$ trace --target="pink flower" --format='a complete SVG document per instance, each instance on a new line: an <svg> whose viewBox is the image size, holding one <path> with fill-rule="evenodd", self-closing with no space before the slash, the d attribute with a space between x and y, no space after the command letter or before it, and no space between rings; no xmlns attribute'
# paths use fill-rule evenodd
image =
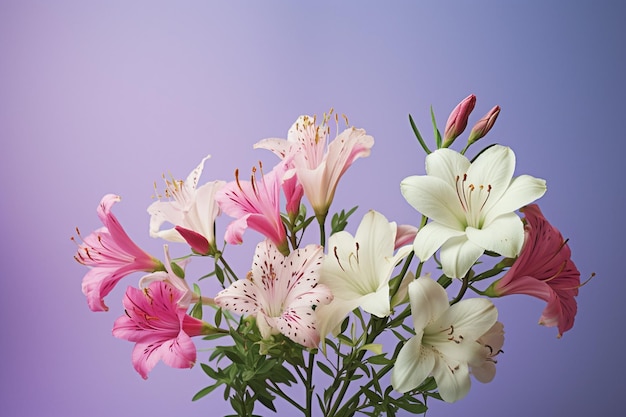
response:
<svg viewBox="0 0 626 417"><path fill-rule="evenodd" d="M467 125L469 117L474 108L476 101L476 95L471 94L459 103L452 111L447 121L444 133L443 147L449 147L452 143L465 129Z"/></svg>
<svg viewBox="0 0 626 417"><path fill-rule="evenodd" d="M334 196L336 188L341 177L356 159L368 156L375 140L370 136L365 134L365 130L352 127L345 130L338 135L327 146L330 129L327 125L328 117L325 117L321 125L316 125L315 118L305 115L299 117L289 130L287 139L264 139L253 147L267 149L284 159L292 156L294 169L299 180L303 187L305 195L311 204L318 219L325 219Z"/></svg>
<svg viewBox="0 0 626 417"><path fill-rule="evenodd" d="M325 286L318 283L322 261L324 257L322 247L318 245L310 245L292 252L286 257L281 254L271 241L265 240L257 245L252 268L246 279L238 281L216 295L215 304L232 312L256 316L256 323L264 339L274 334L281 333L300 345L310 348L316 348L321 340L317 324L315 308L327 304L332 300L331 291Z"/></svg>
<svg viewBox="0 0 626 417"><path fill-rule="evenodd" d="M237 218L226 228L225 241L231 244L241 244L244 231L249 227L270 239L279 249L284 254L288 253L289 249L285 230L280 213L280 192L286 168L283 164L279 164L267 175L262 174L262 164L258 164L262 175L259 182L256 177L256 166L252 169L251 181L240 181L237 169L235 173L236 180L225 185L216 195L216 200L223 211L230 216Z"/></svg>
<svg viewBox="0 0 626 417"><path fill-rule="evenodd" d="M165 282L161 281L155 281L143 290L131 287L127 289L124 300L125 314L115 321L113 329L113 336L136 343L132 355L132 360L135 370L145 379L160 359L169 367L180 368L191 368L196 361L196 349L191 337L207 333L203 322L186 314L185 308L178 305L177 300L183 296L182 292Z"/></svg>
<svg viewBox="0 0 626 417"><path fill-rule="evenodd" d="M74 258L81 264L92 267L83 278L82 285L82 291L87 297L89 308L93 311L107 311L108 307L104 303L103 299L114 287L120 279L131 273L141 271L151 272L164 269L162 263L145 252L131 240L111 211L113 204L121 200L119 196L107 193L102 199L97 209L98 215L104 226L98 229L83 239L77 229L78 235L82 242L78 246L78 250Z"/></svg>
<svg viewBox="0 0 626 417"><path fill-rule="evenodd" d="M525 214L525 241L520 255L504 277L493 283L486 291L487 295L497 297L512 294L527 294L546 301L547 305L542 314L539 323L549 327L558 326L559 338L566 331L572 328L577 310L576 298L580 284L580 273L571 259L571 252L569 247L559 231L550 224L545 218L537 205L531 204L520 210Z"/></svg>

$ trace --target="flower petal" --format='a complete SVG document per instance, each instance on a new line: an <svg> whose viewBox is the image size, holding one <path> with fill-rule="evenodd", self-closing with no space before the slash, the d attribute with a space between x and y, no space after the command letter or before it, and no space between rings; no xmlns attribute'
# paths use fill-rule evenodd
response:
<svg viewBox="0 0 626 417"><path fill-rule="evenodd" d="M426 157L426 171L429 176L434 176L443 180L454 188L456 184L455 179L456 178L466 173L470 166L470 161L464 155L446 148L442 148L433 152Z"/></svg>
<svg viewBox="0 0 626 417"><path fill-rule="evenodd" d="M457 230L436 222L430 222L420 229L417 234L414 241L414 247L415 255L422 261L426 261L445 243L450 239L463 236L465 232Z"/></svg>
<svg viewBox="0 0 626 417"><path fill-rule="evenodd" d="M512 150L508 147L500 145L495 145L488 148L481 153L470 166L467 172L467 182L477 185L490 185L491 187L489 199L484 207L487 212L490 206L496 204L501 197L506 191L510 184L512 179L515 167L515 155Z"/></svg>
<svg viewBox="0 0 626 417"><path fill-rule="evenodd" d="M476 245L499 254L506 257L513 258L519 255L524 242L524 230L522 220L514 213L510 212L502 215L491 222L481 229L470 227L466 229L467 238Z"/></svg>
<svg viewBox="0 0 626 417"><path fill-rule="evenodd" d="M401 183L401 192L404 197L411 206L424 215L435 221L443 224L454 230L463 230L465 225L465 220L460 202L454 188L449 182L437 177L429 176L411 176L404 179Z"/></svg>
<svg viewBox="0 0 626 417"><path fill-rule="evenodd" d="M483 248L468 240L466 234L458 237L454 237L446 241L442 247L440 253L443 272L449 277L456 278L462 278L469 270L484 252Z"/></svg>
<svg viewBox="0 0 626 417"><path fill-rule="evenodd" d="M408 290L414 327L417 332L423 329L429 324L434 321L445 311L449 308L448 296L444 288L435 281L428 277L423 276L411 282L408 286Z"/></svg>
<svg viewBox="0 0 626 417"><path fill-rule="evenodd" d="M439 392L443 400L450 403L455 402L465 397L469 391L471 384L469 376L469 366L465 363L457 362L447 357L440 356L436 358L436 363L432 372L437 384Z"/></svg>
<svg viewBox="0 0 626 417"><path fill-rule="evenodd" d="M492 207L486 208L486 212L485 223L489 223L502 214L517 210L526 205L531 203L544 195L547 189L545 180L526 175L520 175L512 180L506 191Z"/></svg>
<svg viewBox="0 0 626 417"><path fill-rule="evenodd" d="M401 348L393 368L391 378L391 383L394 389L399 392L404 393L418 387L431 373L435 365L435 356L433 350L424 348L421 344L421 339L422 333L420 331Z"/></svg>

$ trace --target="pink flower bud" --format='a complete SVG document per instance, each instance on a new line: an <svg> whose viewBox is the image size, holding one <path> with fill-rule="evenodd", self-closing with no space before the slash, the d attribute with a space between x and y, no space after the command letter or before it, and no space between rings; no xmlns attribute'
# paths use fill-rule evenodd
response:
<svg viewBox="0 0 626 417"><path fill-rule="evenodd" d="M471 144L475 142L486 135L490 130L494 124L500 112L500 107L496 105L482 118L475 124L471 131L469 136L468 143Z"/></svg>
<svg viewBox="0 0 626 417"><path fill-rule="evenodd" d="M476 102L476 95L471 94L458 104L451 113L447 121L444 136L443 147L449 147L453 142L466 128L469 116L473 110Z"/></svg>

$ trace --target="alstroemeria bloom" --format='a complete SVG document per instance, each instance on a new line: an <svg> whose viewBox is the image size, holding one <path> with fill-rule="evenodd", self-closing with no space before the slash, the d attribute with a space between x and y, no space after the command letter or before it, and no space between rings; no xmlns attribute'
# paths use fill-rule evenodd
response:
<svg viewBox="0 0 626 417"><path fill-rule="evenodd" d="M495 376L496 370L496 358L498 354L502 353L502 349L504 342L504 325L500 322L496 322L485 334L478 339L478 343L483 347L482 360L470 365L470 372L479 382L486 383L491 382Z"/></svg>
<svg viewBox="0 0 626 417"><path fill-rule="evenodd" d="M442 399L447 402L454 402L464 397L468 392L471 384L469 374L469 364L480 363L483 359L483 347L477 340L493 326L497 319L497 310L490 300L483 298L464 299L450 307L446 291L436 281L425 277L421 277L409 284L409 295L415 335L409 339L401 349L396 360L391 377L392 386L398 391L404 393L415 389L431 374L435 379Z"/></svg>
<svg viewBox="0 0 626 417"><path fill-rule="evenodd" d="M280 192L286 170L285 164L281 163L274 167L270 173L264 174L260 164L261 177L258 181L256 177L256 166L252 169L251 181L240 181L238 169L235 173L236 180L227 184L217 193L216 198L221 209L230 216L236 218L227 228L225 239L229 244L241 244L243 240L243 232L249 227L264 235L274 243L283 254L288 254L289 248L286 233L282 220L280 210Z"/></svg>
<svg viewBox="0 0 626 417"><path fill-rule="evenodd" d="M554 228L545 218L537 205L529 205L521 210L525 216L525 227L526 239L519 257L503 277L491 285L485 292L490 296L502 296L512 294L527 294L546 301L547 305L542 314L539 323L550 327L558 325L559 337L566 331L572 328L577 310L576 298L580 284L580 273L571 259L571 251L558 229Z"/></svg>
<svg viewBox="0 0 626 417"><path fill-rule="evenodd" d="M264 339L268 338L273 334L281 333L300 345L310 348L318 347L320 335L317 329L316 308L332 301L332 294L327 287L318 283L321 265L324 256L322 247L318 245L310 245L293 251L285 258L270 240L265 240L257 245L251 270L245 279L235 282L215 296L215 303L222 308L237 313L255 316L257 325Z"/></svg>
<svg viewBox="0 0 626 417"><path fill-rule="evenodd" d="M292 163L298 178L303 187L305 195L309 201L318 219L325 219L334 196L336 188L341 177L357 158L368 156L374 143L373 137L365 134L365 130L352 127L346 129L338 135L329 143L329 136L328 117L325 117L321 125L317 125L314 117L304 115L299 117L289 130L287 139L263 139L253 147L267 149L284 159L293 155Z"/></svg>
<svg viewBox="0 0 626 417"><path fill-rule="evenodd" d="M212 333L209 325L186 314L186 310L176 302L183 297L183 293L166 282L160 281L155 281L143 290L131 286L127 289L123 302L126 312L114 322L113 336L136 343L132 353L132 360L135 370L145 379L160 359L170 367L179 368L191 368L196 361L196 348L190 337Z"/></svg>
<svg viewBox="0 0 626 417"><path fill-rule="evenodd" d="M108 307L104 303L103 298L112 290L119 280L131 273L140 271L151 272L164 269L162 263L137 246L129 237L111 211L113 204L122 200L119 196L112 194L107 194L102 199L97 209L97 213L104 226L96 230L83 239L79 232L78 236L83 240L78 245L78 249L75 259L81 264L92 267L83 278L82 285L82 291L87 297L89 308L93 311L107 311Z"/></svg>
<svg viewBox="0 0 626 417"><path fill-rule="evenodd" d="M372 210L365 214L354 236L346 231L337 232L330 236L327 244L328 252L324 260L320 282L330 288L334 298L331 303L318 309L318 316L320 320L320 331L323 336L332 331L339 325L349 312L360 306L365 311L378 317L386 317L391 313L389 287L389 280L397 264L412 251L411 245L402 246L394 255L397 227L395 222L390 222L381 214Z"/></svg>
<svg viewBox="0 0 626 417"><path fill-rule="evenodd" d="M408 177L401 182L401 190L404 197L415 209L432 220L418 231L414 243L415 255L425 262L441 247L440 255L443 271L449 277L463 277L486 249L507 257L515 257L519 254L524 241L523 225L515 210L541 197L546 191L545 181L528 175L513 177L515 165L515 155L509 147L494 145L485 150L471 163L464 155L449 149L440 149L426 156L426 175Z"/></svg>
<svg viewBox="0 0 626 417"><path fill-rule="evenodd" d="M204 255L214 253L216 246L214 231L215 218L221 213L214 196L226 182L216 180L197 187L199 178L202 173L205 161L211 156L206 156L200 163L188 176L186 180L166 180L165 196L170 200L153 202L147 209L150 216L150 236L162 238L169 241L178 242L186 242L197 252ZM172 223L175 227L169 229L159 230L164 222Z"/></svg>

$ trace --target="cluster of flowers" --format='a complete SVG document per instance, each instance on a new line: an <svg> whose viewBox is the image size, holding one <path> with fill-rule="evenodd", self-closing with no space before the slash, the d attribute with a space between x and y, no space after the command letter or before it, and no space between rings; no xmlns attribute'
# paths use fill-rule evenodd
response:
<svg viewBox="0 0 626 417"><path fill-rule="evenodd" d="M401 180L400 189L406 201L422 215L420 226L398 225L375 210L365 213L354 235L344 230L354 209L334 214L327 232L329 210L339 181L354 161L369 155L375 140L362 129L348 127L329 140L332 111L319 122L315 117L300 116L288 131L287 139L263 139L253 147L273 151L281 160L270 172L254 167L250 180L216 181L198 184L207 157L183 180L166 180L165 196L149 206L151 237L188 244L191 255L172 260L165 244L163 262L141 249L129 237L111 211L119 196L106 194L96 210L104 226L83 238L78 234L76 260L90 268L81 285L91 311L107 311L103 299L122 278L134 272L148 272L139 280L139 288L128 287L123 302L126 313L115 321L112 335L135 343L131 362L144 379L159 360L174 368L190 368L197 360L197 350L192 338L232 338L233 346L216 346L202 369L217 382L195 395L198 399L221 385L238 415L251 415L256 401L275 411L273 400L279 396L306 415L311 415L315 389L312 382L314 366L331 378L325 391L316 398L323 415L353 415L356 411L393 412L399 408L417 412L425 412L427 397L452 402L464 398L470 387L470 376L487 383L495 376L496 359L504 342L504 331L490 298L525 293L547 302L539 324L557 327L559 337L573 326L581 275L571 259L569 247L558 230L545 219L535 201L547 191L545 181L528 175L514 177L515 155L509 147L494 144L482 150L471 162L465 155L468 148L490 131L501 109L497 105L475 124L461 152L449 148L466 127L477 98L471 94L451 112L442 136L434 125L436 150L429 149L411 118L410 123L426 155L426 173ZM224 257L225 244L241 244L247 227L263 235L245 278L239 279ZM185 276L185 266L194 256L214 259L213 275L221 288L206 298ZM220 249L215 233L216 218L223 213L235 219L227 226ZM306 403L301 404L283 389L300 380L305 388ZM422 272L423 263L433 257L443 274L436 280ZM315 220L319 226L319 243L302 244L305 231ZM384 333L397 340L395 349L384 352L379 337ZM486 271L477 272L482 257L502 258ZM460 282L458 295L450 301L446 289L453 282ZM369 377L347 398L350 383L363 376ZM213 324L203 320L203 306L212 311ZM502 275L480 291L476 283ZM482 296L463 299L468 289ZM385 387L382 377L390 372L390 386ZM314 213L308 217L304 197ZM216 367L225 361L231 365L224 368Z"/></svg>

